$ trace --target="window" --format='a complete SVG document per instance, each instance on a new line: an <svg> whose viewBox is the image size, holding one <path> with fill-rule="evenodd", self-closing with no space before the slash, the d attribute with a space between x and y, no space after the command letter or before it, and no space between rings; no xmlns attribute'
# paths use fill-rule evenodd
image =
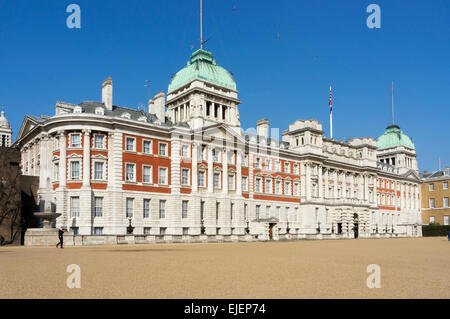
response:
<svg viewBox="0 0 450 319"><path fill-rule="evenodd" d="M59 163L55 163L54 166L54 178L57 182L59 179Z"/></svg>
<svg viewBox="0 0 450 319"><path fill-rule="evenodd" d="M219 151L218 151L215 149L212 150L213 160L215 162L219 162Z"/></svg>
<svg viewBox="0 0 450 319"><path fill-rule="evenodd" d="M149 235L151 230L151 228L149 227L144 227L144 235Z"/></svg>
<svg viewBox="0 0 450 319"><path fill-rule="evenodd" d="M81 146L81 134L71 134L70 137L70 147L73 148L80 148Z"/></svg>
<svg viewBox="0 0 450 319"><path fill-rule="evenodd" d="M269 218L270 216L270 211L271 207L270 206L266 206L266 218Z"/></svg>
<svg viewBox="0 0 450 319"><path fill-rule="evenodd" d="M151 154L152 152L152 142L149 140L144 140L143 143L143 153L147 154Z"/></svg>
<svg viewBox="0 0 450 319"><path fill-rule="evenodd" d="M159 203L159 218L161 219L165 218L165 212L166 200L160 200Z"/></svg>
<svg viewBox="0 0 450 319"><path fill-rule="evenodd" d="M448 189L448 182L443 182L443 189L446 189L444 190Z"/></svg>
<svg viewBox="0 0 450 319"><path fill-rule="evenodd" d="M150 216L150 199L144 199L143 202L143 218L149 218Z"/></svg>
<svg viewBox="0 0 450 319"><path fill-rule="evenodd" d="M214 173L213 178L213 183L214 189L216 189L220 188L220 173Z"/></svg>
<svg viewBox="0 0 450 319"><path fill-rule="evenodd" d="M135 181L135 164L126 164L126 181Z"/></svg>
<svg viewBox="0 0 450 319"><path fill-rule="evenodd" d="M189 156L189 145L182 145L181 148L181 156L184 158L188 158Z"/></svg>
<svg viewBox="0 0 450 319"><path fill-rule="evenodd" d="M146 183L152 183L152 167L150 166L143 166L143 182Z"/></svg>
<svg viewBox="0 0 450 319"><path fill-rule="evenodd" d="M448 197L444 197L443 200L443 207L447 208L448 206L449 208L449 199Z"/></svg>
<svg viewBox="0 0 450 319"><path fill-rule="evenodd" d="M184 185L189 185L189 169L182 169L181 184Z"/></svg>
<svg viewBox="0 0 450 319"><path fill-rule="evenodd" d="M167 153L167 144L165 143L159 143L159 155L161 156L165 156L169 155Z"/></svg>
<svg viewBox="0 0 450 319"><path fill-rule="evenodd" d="M166 185L167 183L167 168L163 167L161 167L159 168L158 183L162 185Z"/></svg>
<svg viewBox="0 0 450 319"><path fill-rule="evenodd" d="M434 223L435 221L435 216L430 216L430 223Z"/></svg>
<svg viewBox="0 0 450 319"><path fill-rule="evenodd" d="M299 174L298 164L294 164L294 174Z"/></svg>
<svg viewBox="0 0 450 319"><path fill-rule="evenodd" d="M258 178L258 176L255 180L255 192L261 192L261 178Z"/></svg>
<svg viewBox="0 0 450 319"><path fill-rule="evenodd" d="M104 145L104 137L103 135L95 134L94 137L94 148L98 149L102 149L105 148Z"/></svg>
<svg viewBox="0 0 450 319"><path fill-rule="evenodd" d="M80 179L80 162L78 161L72 161L71 164L71 179L75 180L76 179Z"/></svg>
<svg viewBox="0 0 450 319"><path fill-rule="evenodd" d="M289 162L285 162L284 167L284 172L289 173L290 173L290 166Z"/></svg>
<svg viewBox="0 0 450 319"><path fill-rule="evenodd" d="M277 180L279 181L276 181L275 186L275 193L277 194L281 194L281 181Z"/></svg>
<svg viewBox="0 0 450 319"><path fill-rule="evenodd" d="M285 195L291 195L291 183L289 181L285 181L285 191L284 189Z"/></svg>
<svg viewBox="0 0 450 319"><path fill-rule="evenodd" d="M272 193L272 179L266 179L266 183L265 188L266 193Z"/></svg>
<svg viewBox="0 0 450 319"><path fill-rule="evenodd" d="M281 171L281 162L278 160L277 159L275 166L275 170L277 171Z"/></svg>
<svg viewBox="0 0 450 319"><path fill-rule="evenodd" d="M429 184L429 191L434 191L434 184Z"/></svg>
<svg viewBox="0 0 450 319"><path fill-rule="evenodd" d="M79 217L80 213L80 198L78 197L71 197L70 204L71 216L74 217Z"/></svg>
<svg viewBox="0 0 450 319"><path fill-rule="evenodd" d="M135 151L135 139L130 137L127 137L126 140L126 150L129 151Z"/></svg>
<svg viewBox="0 0 450 319"><path fill-rule="evenodd" d="M128 218L133 217L134 199L135 198L126 198L126 217Z"/></svg>
<svg viewBox="0 0 450 319"><path fill-rule="evenodd" d="M233 220L234 212L234 203L230 203L230 220Z"/></svg>
<svg viewBox="0 0 450 319"><path fill-rule="evenodd" d="M182 229L183 235L188 235L189 233L189 228L184 228Z"/></svg>
<svg viewBox="0 0 450 319"><path fill-rule="evenodd" d="M104 115L104 109L100 107L97 107L95 110L95 114L98 115Z"/></svg>
<svg viewBox="0 0 450 319"><path fill-rule="evenodd" d="M280 216L280 206L277 206L276 209L276 216L279 220Z"/></svg>
<svg viewBox="0 0 450 319"><path fill-rule="evenodd" d="M235 186L234 188L234 175L230 175L232 174L228 175L228 187L230 190L234 190Z"/></svg>
<svg viewBox="0 0 450 319"><path fill-rule="evenodd" d="M182 203L182 218L187 218L188 216L188 202L187 200L183 200Z"/></svg>
<svg viewBox="0 0 450 319"><path fill-rule="evenodd" d="M255 168L261 168L261 159L260 158L256 158L255 161Z"/></svg>
<svg viewBox="0 0 450 319"><path fill-rule="evenodd" d="M203 171L199 171L198 174L198 186L201 187L205 187L205 172Z"/></svg>
<svg viewBox="0 0 450 319"><path fill-rule="evenodd" d="M218 202L216 202L216 220L220 219L219 218L220 210L220 203Z"/></svg>
<svg viewBox="0 0 450 319"><path fill-rule="evenodd" d="M94 200L94 217L102 217L103 207L103 197L95 197Z"/></svg>
<svg viewBox="0 0 450 319"><path fill-rule="evenodd" d="M299 185L298 183L294 183L293 188L293 196L298 196L298 189Z"/></svg>
<svg viewBox="0 0 450 319"><path fill-rule="evenodd" d="M166 233L166 228L165 227L161 227L160 230L160 235L165 235Z"/></svg>
<svg viewBox="0 0 450 319"><path fill-rule="evenodd" d="M430 198L429 201L429 208L435 208L435 199L434 198Z"/></svg>
<svg viewBox="0 0 450 319"><path fill-rule="evenodd" d="M93 231L94 235L102 235L103 233L103 227L94 227Z"/></svg>
<svg viewBox="0 0 450 319"><path fill-rule="evenodd" d="M449 225L450 224L449 221L449 216L444 216L444 225Z"/></svg>
<svg viewBox="0 0 450 319"><path fill-rule="evenodd" d="M258 219L260 218L260 205L256 205L256 211L255 209L256 219Z"/></svg>
<svg viewBox="0 0 450 319"><path fill-rule="evenodd" d="M248 177L246 176L242 176L242 190L244 191L248 191Z"/></svg>
<svg viewBox="0 0 450 319"><path fill-rule="evenodd" d="M72 235L78 235L79 233L79 227L72 227L70 228L72 233L74 234Z"/></svg>
<svg viewBox="0 0 450 319"><path fill-rule="evenodd" d="M289 221L289 207L286 207L285 210L285 220L288 221Z"/></svg>
<svg viewBox="0 0 450 319"><path fill-rule="evenodd" d="M94 179L97 180L103 180L104 178L103 174L104 170L104 163L102 162L95 162L94 165Z"/></svg>

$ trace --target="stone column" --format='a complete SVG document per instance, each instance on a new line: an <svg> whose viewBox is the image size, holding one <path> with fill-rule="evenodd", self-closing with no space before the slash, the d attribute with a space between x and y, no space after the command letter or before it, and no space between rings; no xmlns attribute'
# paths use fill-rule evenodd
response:
<svg viewBox="0 0 450 319"><path fill-rule="evenodd" d="M223 159L223 170L222 175L223 181L222 186L222 192L225 194L229 193L228 192L228 150L225 148L224 148L222 153Z"/></svg>
<svg viewBox="0 0 450 319"><path fill-rule="evenodd" d="M199 144L195 141L192 145L192 171L191 169L192 178L191 176L192 182L191 180L192 188L192 192L194 193L198 192L198 152Z"/></svg>
<svg viewBox="0 0 450 319"><path fill-rule="evenodd" d="M66 187L67 183L67 170L66 165L67 167L66 150L66 133L63 131L59 133L60 154L59 169L59 186L62 187Z"/></svg>
<svg viewBox="0 0 450 319"><path fill-rule="evenodd" d="M59 150L60 154L59 159L59 186L56 192L56 212L61 214L61 217L57 219L57 228L63 225L70 228L69 221L69 212L67 200L66 196L67 192L66 188L67 184L67 169L66 142L66 133L63 131L58 132L59 138Z"/></svg>
<svg viewBox="0 0 450 319"><path fill-rule="evenodd" d="M310 163L306 163L305 165L306 171L306 178L305 182L306 194L306 200L311 200L311 179L311 165Z"/></svg>
<svg viewBox="0 0 450 319"><path fill-rule="evenodd" d="M41 191L46 190L47 192L47 180L50 176L48 168L48 157L51 155L50 150L48 150L48 136L45 132L41 137L40 146L40 174L39 187Z"/></svg>
<svg viewBox="0 0 450 319"><path fill-rule="evenodd" d="M322 166L319 165L318 168L318 188L319 186L318 192L318 196L320 200L322 200L324 196L323 187L323 175Z"/></svg>
<svg viewBox="0 0 450 319"><path fill-rule="evenodd" d="M238 196L242 195L242 164L241 159L242 155L241 151L237 151L236 154L236 188L236 193Z"/></svg>
<svg viewBox="0 0 450 319"><path fill-rule="evenodd" d="M325 181L324 182L324 192L323 196L325 200L325 198L330 198L331 196L331 194L329 192L329 171L326 167L324 177Z"/></svg>
<svg viewBox="0 0 450 319"><path fill-rule="evenodd" d="M213 156L212 152L213 148L212 144L207 146L208 158L207 157L208 165L208 178L207 191L208 193L212 193L214 189L213 186L213 173L214 175L213 168Z"/></svg>
<svg viewBox="0 0 450 319"><path fill-rule="evenodd" d="M90 181L91 177L90 174L91 170L90 157L90 135L91 131L89 130L85 130L83 131L84 135L83 154L83 188L89 188L90 186Z"/></svg>

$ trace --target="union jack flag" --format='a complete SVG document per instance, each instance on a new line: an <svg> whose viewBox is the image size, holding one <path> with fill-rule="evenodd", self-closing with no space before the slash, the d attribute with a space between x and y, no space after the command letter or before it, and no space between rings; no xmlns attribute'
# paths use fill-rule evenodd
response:
<svg viewBox="0 0 450 319"><path fill-rule="evenodd" d="M332 89L330 85L330 94L329 103L330 109L330 113L332 113Z"/></svg>

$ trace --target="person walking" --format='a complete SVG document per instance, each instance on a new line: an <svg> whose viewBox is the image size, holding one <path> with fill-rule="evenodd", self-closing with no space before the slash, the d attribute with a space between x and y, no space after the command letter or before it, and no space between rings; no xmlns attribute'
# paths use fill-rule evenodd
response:
<svg viewBox="0 0 450 319"><path fill-rule="evenodd" d="M58 248L59 244L61 247L62 250L63 248L63 242L64 230L65 232L64 226L62 226L58 229L58 233L59 243L56 244L56 248Z"/></svg>

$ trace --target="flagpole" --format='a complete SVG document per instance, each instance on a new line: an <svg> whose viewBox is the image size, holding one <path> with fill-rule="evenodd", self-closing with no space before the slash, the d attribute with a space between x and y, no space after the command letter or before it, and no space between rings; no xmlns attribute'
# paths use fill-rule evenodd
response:
<svg viewBox="0 0 450 319"><path fill-rule="evenodd" d="M200 0L200 48L203 48L203 23L202 19L203 21L202 8L203 7L202 2L204 1Z"/></svg>
<svg viewBox="0 0 450 319"><path fill-rule="evenodd" d="M394 81L392 81L391 84L391 90L392 106L392 125L394 125L395 124L394 119Z"/></svg>
<svg viewBox="0 0 450 319"><path fill-rule="evenodd" d="M330 98L329 102L330 110L330 138L333 139L333 126L332 109L332 88L330 85Z"/></svg>

